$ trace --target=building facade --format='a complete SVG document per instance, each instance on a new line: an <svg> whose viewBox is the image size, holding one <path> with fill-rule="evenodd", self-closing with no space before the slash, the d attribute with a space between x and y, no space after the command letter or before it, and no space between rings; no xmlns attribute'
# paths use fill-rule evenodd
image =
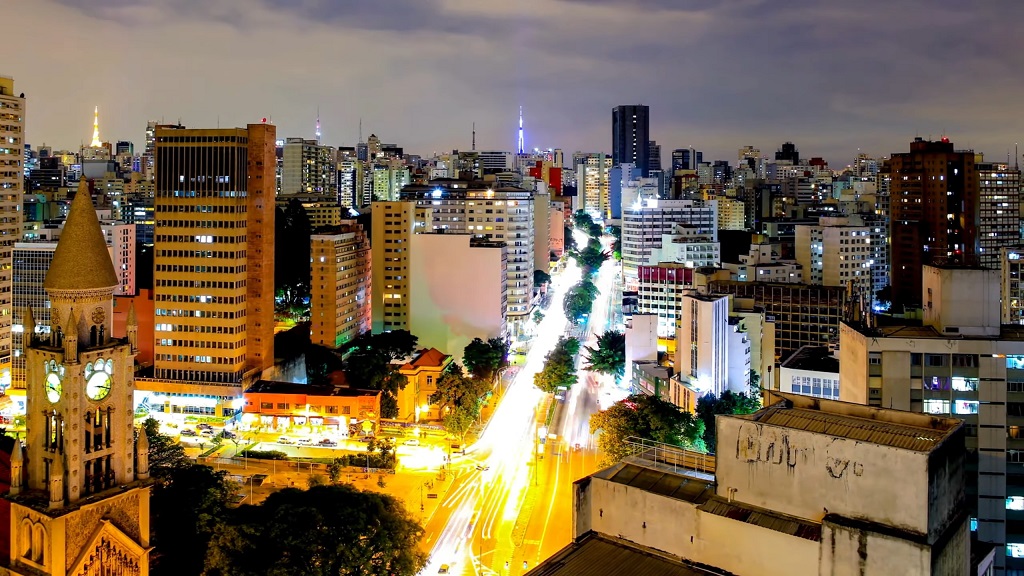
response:
<svg viewBox="0 0 1024 576"><path fill-rule="evenodd" d="M346 221L335 233L311 235L311 340L318 345L336 349L351 341L361 334L371 330L371 251L369 241L361 225L353 221Z"/></svg>
<svg viewBox="0 0 1024 576"><path fill-rule="evenodd" d="M663 248L663 237L671 234L677 224L695 227L699 230L715 231L714 241L717 241L717 203L698 200L662 200L650 198L640 200L632 206L623 210L622 235L622 263L624 280L627 287L635 285L638 265L657 264L657 262L650 262L652 253Z"/></svg>
<svg viewBox="0 0 1024 576"><path fill-rule="evenodd" d="M1021 192L1021 173L1018 168L1010 167L1007 163L977 162L976 167L979 185L979 265L991 268L997 268L1001 265L1000 248L1021 244L1021 214L1020 210Z"/></svg>
<svg viewBox="0 0 1024 576"><path fill-rule="evenodd" d="M314 194L326 196L333 200L338 197L336 148L329 146L321 145L318 140L309 140L301 138L287 138L283 147L283 154L281 194Z"/></svg>
<svg viewBox="0 0 1024 576"><path fill-rule="evenodd" d="M273 246L275 174L275 126L267 124L252 124L243 129L156 129L155 277L155 377L159 379L240 386L247 371L261 371L273 364L274 296Z"/></svg>
<svg viewBox="0 0 1024 576"><path fill-rule="evenodd" d="M637 314L646 315L655 315L657 319L657 335L661 338L675 338L677 322L681 316L684 295L693 290L693 269L680 264L665 263L657 265L644 265L638 267L637 306Z"/></svg>
<svg viewBox="0 0 1024 576"><path fill-rule="evenodd" d="M24 193L24 155L25 97L15 93L14 79L0 75L0 142L5 143L0 149L0 386L9 385L11 381L13 304L12 299L12 263L14 243L21 239L22 227L22 197Z"/></svg>
<svg viewBox="0 0 1024 576"><path fill-rule="evenodd" d="M649 107L644 105L620 105L613 109L612 116L612 130L613 134L612 149L612 165L619 165L625 163L631 163L638 167L642 177L647 177L650 169L650 157Z"/></svg>

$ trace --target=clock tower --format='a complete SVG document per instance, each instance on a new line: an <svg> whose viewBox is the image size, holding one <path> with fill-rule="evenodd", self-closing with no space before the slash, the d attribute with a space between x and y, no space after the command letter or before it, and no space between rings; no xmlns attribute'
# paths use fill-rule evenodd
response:
<svg viewBox="0 0 1024 576"><path fill-rule="evenodd" d="M11 568L21 565L50 574L122 574L138 576L148 575L149 512L148 459L136 458L138 449L148 446L143 432L138 443L133 423L134 368L137 340L111 337L113 292L119 283L84 178L71 204L68 217L44 283L51 305L49 331L25 331L27 443L23 451L18 445L20 475L12 479ZM26 311L27 324L31 322L31 311Z"/></svg>

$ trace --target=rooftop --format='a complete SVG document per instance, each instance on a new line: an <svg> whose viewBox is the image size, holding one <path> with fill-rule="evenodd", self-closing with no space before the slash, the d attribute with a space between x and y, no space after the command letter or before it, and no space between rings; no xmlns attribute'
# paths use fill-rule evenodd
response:
<svg viewBox="0 0 1024 576"><path fill-rule="evenodd" d="M941 418L930 415L884 409L773 391L771 395L780 400L755 413L735 417L781 427L812 432L919 452L930 452L936 449L945 439L962 426L962 421L954 418Z"/></svg>
<svg viewBox="0 0 1024 576"><path fill-rule="evenodd" d="M805 345L792 354L789 358L782 362L781 367L819 372L823 372L839 374L839 360L830 354L829 347Z"/></svg>
<svg viewBox="0 0 1024 576"><path fill-rule="evenodd" d="M266 393L323 396L355 397L368 396L376 396L380 391L328 386L322 386L265 380L259 380L245 390L245 393Z"/></svg>
<svg viewBox="0 0 1024 576"><path fill-rule="evenodd" d="M919 339L968 340L991 340L1024 341L1024 325L1006 324L1000 326L1000 333L998 337L958 334L944 334L934 328L902 319L895 319L882 315L874 316L878 322L882 323L894 320L911 323L901 324L881 325L873 327L866 326L861 322L842 321L843 324L868 337L875 337Z"/></svg>
<svg viewBox="0 0 1024 576"><path fill-rule="evenodd" d="M86 290L117 287L119 284L107 246L93 203L86 178L82 178L70 206L67 219L44 282L44 287L48 290Z"/></svg>
<svg viewBox="0 0 1024 576"><path fill-rule="evenodd" d="M414 370L418 368L442 368L452 357L445 354L434 348L428 349L424 349L417 353L413 360L402 366L400 370Z"/></svg>
<svg viewBox="0 0 1024 576"><path fill-rule="evenodd" d="M646 549L635 544L617 540L607 536L589 532L564 548L528 572L528 576L702 576L711 575L728 576L729 573L712 568L699 566Z"/></svg>

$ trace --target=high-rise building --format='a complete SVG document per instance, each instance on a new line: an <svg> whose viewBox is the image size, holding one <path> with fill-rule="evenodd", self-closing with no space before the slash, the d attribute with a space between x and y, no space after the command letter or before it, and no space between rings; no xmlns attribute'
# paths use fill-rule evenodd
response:
<svg viewBox="0 0 1024 576"><path fill-rule="evenodd" d="M678 170L696 170L698 165L703 162L702 152L694 150L692 147L687 149L674 149L672 155L672 169L673 173Z"/></svg>
<svg viewBox="0 0 1024 576"><path fill-rule="evenodd" d="M48 337L50 326L50 309L49 300L44 287L44 281L57 246L56 242L18 242L13 249L13 286L12 291L14 315L13 321L12 342L15 351L12 360L12 387L18 389L25 388L25 368L26 356L22 353L28 307L32 308L32 312L37 336Z"/></svg>
<svg viewBox="0 0 1024 576"><path fill-rule="evenodd" d="M662 163L661 158L662 150L661 146L654 141L652 139L648 144L648 176L650 176L652 171L662 171Z"/></svg>
<svg viewBox="0 0 1024 576"><path fill-rule="evenodd" d="M50 330L37 334L31 309L25 310L26 402L26 433L31 452L28 458L16 439L10 460L9 536L18 553L9 558L12 573L59 574L128 574L143 576L149 573L149 448L144 429L136 435L134 425L134 358L138 350L138 326L131 313L124 340L112 338L113 292L118 283L89 194L78 194L73 201L64 232L43 283L50 303Z"/></svg>
<svg viewBox="0 0 1024 576"><path fill-rule="evenodd" d="M639 200L623 211L622 236L622 259L624 279L628 287L634 285L637 278L637 268L642 265L659 263L650 261L652 254L660 254L665 237L671 237L677 224L701 230L712 237L711 242L717 242L717 207L715 202L705 202L701 200L661 200L648 198Z"/></svg>
<svg viewBox="0 0 1024 576"><path fill-rule="evenodd" d="M1001 324L1024 324L1024 247L1017 246L1000 248L1001 260L999 267L1001 274L1001 290L1000 294L1001 306Z"/></svg>
<svg viewBox="0 0 1024 576"><path fill-rule="evenodd" d="M11 331L13 314L12 305L12 260L14 243L22 238L22 203L24 192L24 175L23 171L24 155L25 97L14 93L14 79L0 75L0 164L0 387L8 386L11 381L12 338Z"/></svg>
<svg viewBox="0 0 1024 576"><path fill-rule="evenodd" d="M921 272L923 264L940 263L955 263L977 264L979 233L979 182L974 151L956 151L948 138L933 142L917 138L911 143L910 152L893 154L889 162L891 221L891 272L893 301L913 306L921 303Z"/></svg>
<svg viewBox="0 0 1024 576"><path fill-rule="evenodd" d="M576 169L581 208L592 214L598 215L602 218L609 218L611 214L611 201L609 192L610 184L610 171L613 165L612 158L602 153L581 154L577 159Z"/></svg>
<svg viewBox="0 0 1024 576"><path fill-rule="evenodd" d="M426 228L417 216L417 205L413 202L374 202L371 206L371 244L372 248L371 281L371 327L373 333L409 329L410 284L409 271L409 255L413 234Z"/></svg>
<svg viewBox="0 0 1024 576"><path fill-rule="evenodd" d="M426 223L425 231L443 231L474 234L482 239L505 242L507 247L507 314L511 333L516 334L528 318L533 291L535 221L533 192L521 188L508 186L496 187L492 182L459 180L436 180L424 185L411 185L404 188L400 194L401 200L414 202L423 210L431 209L431 220Z"/></svg>
<svg viewBox="0 0 1024 576"><path fill-rule="evenodd" d="M1009 246L1015 246L1021 242L1021 214L1020 210L1021 186L1021 171L1004 163L978 162L976 166L979 185L979 254L978 263L982 266L992 268L1000 268L1000 249Z"/></svg>
<svg viewBox="0 0 1024 576"><path fill-rule="evenodd" d="M796 147L792 142L786 142L775 152L775 160L787 162L791 165L796 166L800 166L800 159L799 152Z"/></svg>
<svg viewBox="0 0 1024 576"><path fill-rule="evenodd" d="M283 168L280 194L318 194L336 198L338 192L336 151L334 147L321 145L318 140L309 140L301 138L288 138L283 147Z"/></svg>
<svg viewBox="0 0 1024 576"><path fill-rule="evenodd" d="M884 264L885 245L881 227L864 225L856 219L822 217L817 225L803 224L795 226L795 251L796 259L803 269L803 281L812 284L830 286L851 286L858 294L867 296L872 301L874 293L884 287L875 285L875 267Z"/></svg>
<svg viewBox="0 0 1024 576"><path fill-rule="evenodd" d="M224 129L156 129L156 167L157 171L154 290L156 311L155 376L159 379L239 385L248 371L260 371L273 364L273 298L275 127L269 124L251 124L246 128Z"/></svg>
<svg viewBox="0 0 1024 576"><path fill-rule="evenodd" d="M642 177L647 177L650 167L649 107L644 105L621 105L613 109L612 122L613 141L612 146L612 165L631 163L638 167Z"/></svg>
<svg viewBox="0 0 1024 576"><path fill-rule="evenodd" d="M350 220L342 223L338 229L329 233L312 235L311 240L311 340L319 345L331 348L340 347L371 328L371 256L369 240L360 224Z"/></svg>

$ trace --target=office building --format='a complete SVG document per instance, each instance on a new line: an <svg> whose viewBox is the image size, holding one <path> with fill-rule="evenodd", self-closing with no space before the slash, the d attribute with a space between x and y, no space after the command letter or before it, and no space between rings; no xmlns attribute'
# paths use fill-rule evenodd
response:
<svg viewBox="0 0 1024 576"><path fill-rule="evenodd" d="M779 385L777 389L783 392L834 400L840 400L840 380L839 359L832 354L828 347L820 346L803 346L779 365ZM773 382L771 386L763 386L767 388L776 389Z"/></svg>
<svg viewBox="0 0 1024 576"><path fill-rule="evenodd" d="M762 410L746 416L718 415L714 457L660 444L632 444L630 457L574 483L571 543L526 574L530 576L566 576L597 573L605 576L751 574L774 576L836 574L930 576L970 574L970 540L964 500L964 431L960 421L777 393Z"/></svg>
<svg viewBox="0 0 1024 576"><path fill-rule="evenodd" d="M351 341L361 334L371 331L371 254L369 240L361 225L353 221L346 221L330 233L311 235L311 342L330 348L337 348Z"/></svg>
<svg viewBox="0 0 1024 576"><path fill-rule="evenodd" d="M923 265L932 263L977 264L979 241L979 182L974 151L957 151L947 137L935 142L917 138L910 144L910 152L892 154L887 166L890 183L891 229L891 258L892 296L895 303L913 306L921 305L921 271Z"/></svg>
<svg viewBox="0 0 1024 576"><path fill-rule="evenodd" d="M675 224L669 234L663 235L660 248L652 248L648 263L679 263L691 268L711 267L718 266L721 261L721 253L720 244L717 240L717 228L707 228L697 225ZM715 200L710 204L717 204Z"/></svg>
<svg viewBox="0 0 1024 576"><path fill-rule="evenodd" d="M717 203L698 200L659 200L655 198L640 198L623 211L622 236L622 255L623 275L627 287L635 285L638 265L658 264L651 261L651 257L664 247L663 242L665 236L671 236L676 225L690 226L698 230L706 231L713 236L713 242L717 242Z"/></svg>
<svg viewBox="0 0 1024 576"><path fill-rule="evenodd" d="M1021 214L1020 210L1021 192L1021 174L1020 170L1005 163L977 162L976 167L979 185L979 252L978 263L983 267L996 268L1000 266L1000 248L1019 245L1021 241Z"/></svg>
<svg viewBox="0 0 1024 576"><path fill-rule="evenodd" d="M874 294L884 286L875 286L873 271L879 260L884 259L886 244L879 227L851 225L849 218L822 217L817 225L796 225L795 249L796 259L804 272L804 281L810 284L852 287L858 293L874 300Z"/></svg>
<svg viewBox="0 0 1024 576"><path fill-rule="evenodd" d="M648 142L648 173L649 177L653 172L662 172L662 163L661 158L662 150L661 145L652 140Z"/></svg>
<svg viewBox="0 0 1024 576"><path fill-rule="evenodd" d="M637 304L636 314L657 316L657 335L661 338L675 338L677 322L681 315L684 294L693 291L693 269L677 263L663 263L656 265L642 265L638 267Z"/></svg>
<svg viewBox="0 0 1024 576"><path fill-rule="evenodd" d="M478 151L477 156L478 168L476 178L482 178L487 175L513 171L515 167L514 162L514 153L506 151Z"/></svg>
<svg viewBox="0 0 1024 576"><path fill-rule="evenodd" d="M155 278L156 333L154 378L239 387L249 371L256 375L273 364L274 302L274 254L275 126L268 124L251 124L246 128L224 129L156 129Z"/></svg>
<svg viewBox="0 0 1024 576"><path fill-rule="evenodd" d="M19 242L13 246L13 268L12 299L14 312L12 334L14 350L12 358L11 384L14 389L25 389L25 356L22 351L25 334L27 309L31 307L36 331L41 337L47 337L50 324L50 304L43 284L57 246L56 242Z"/></svg>
<svg viewBox="0 0 1024 576"><path fill-rule="evenodd" d="M672 155L672 164L671 166L673 173L680 170L696 170L698 165L703 163L703 159L702 152L689 148L683 149L674 149Z"/></svg>
<svg viewBox="0 0 1024 576"><path fill-rule="evenodd" d="M999 271L980 268L923 265L922 287L923 321L881 325L870 316L843 321L840 334L840 399L846 402L921 412L936 418L954 417L965 421L968 472L968 502L978 541L992 544L1006 553L997 559L1000 568L1006 562L1007 573L1021 569L1024 553L1024 480L1020 469L1024 456L1024 332L1019 325L1001 325L999 305Z"/></svg>
<svg viewBox="0 0 1024 576"><path fill-rule="evenodd" d="M730 272L730 280L742 282L802 283L803 281L803 267L795 261L782 259L780 252L781 248L779 244L775 244L765 241L759 241L752 244L748 253L739 255L738 262L723 262L722 267Z"/></svg>
<svg viewBox="0 0 1024 576"><path fill-rule="evenodd" d="M336 151L334 147L321 145L318 140L311 140L300 138L287 138L283 147L282 159L281 194L316 194L336 199L338 194Z"/></svg>
<svg viewBox="0 0 1024 576"><path fill-rule="evenodd" d="M611 164L615 165L630 163L638 167L641 177L647 177L650 169L649 157L650 149L649 116L649 107L644 105L621 105L613 109L612 118L612 129L613 135Z"/></svg>
<svg viewBox="0 0 1024 576"><path fill-rule="evenodd" d="M823 346L838 340L839 326L847 296L845 287L835 286L820 286L792 283L742 282L714 278L708 281L709 292L715 294L732 294L737 302L746 302L748 306L763 309L767 320L775 324L775 354L781 359L805 345Z"/></svg>
<svg viewBox="0 0 1024 576"><path fill-rule="evenodd" d="M682 296L681 310L677 326L675 366L678 372L677 378L687 386L696 389L700 396L711 392L717 396L728 390L737 393L747 393L749 389L751 364L750 346L747 334L737 329L737 323L730 321L730 297L726 295L714 295L691 292Z"/></svg>
<svg viewBox="0 0 1024 576"><path fill-rule="evenodd" d="M775 152L775 162L786 163L791 166L800 166L800 159L799 152L796 147L792 142L786 142Z"/></svg>
<svg viewBox="0 0 1024 576"><path fill-rule="evenodd" d="M11 380L12 340L12 260L14 243L22 238L22 199L24 192L24 151L25 97L15 92L14 79L0 75L0 142L5 143L0 149L0 387L9 385Z"/></svg>

